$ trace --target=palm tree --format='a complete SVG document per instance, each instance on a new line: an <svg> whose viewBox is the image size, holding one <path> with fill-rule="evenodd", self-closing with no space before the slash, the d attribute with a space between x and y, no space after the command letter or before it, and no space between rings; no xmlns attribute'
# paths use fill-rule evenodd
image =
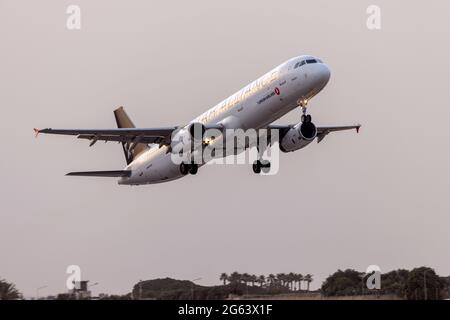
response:
<svg viewBox="0 0 450 320"><path fill-rule="evenodd" d="M258 281L258 277L255 275L251 275L249 279L251 280L249 281L253 284L251 285L254 286L256 284L254 283Z"/></svg>
<svg viewBox="0 0 450 320"><path fill-rule="evenodd" d="M230 280L229 279L228 275L226 274L228 273L222 273L220 276L220 280L223 281L223 285L226 285L226 281Z"/></svg>
<svg viewBox="0 0 450 320"><path fill-rule="evenodd" d="M281 286L285 286L286 284L286 274L284 273L278 273L277 276L277 281Z"/></svg>
<svg viewBox="0 0 450 320"><path fill-rule="evenodd" d="M249 281L250 282L251 281L251 277L248 273L244 273L242 276L242 283L243 281L245 285L247 285Z"/></svg>
<svg viewBox="0 0 450 320"><path fill-rule="evenodd" d="M313 280L313 276L311 274L307 274L306 276L305 274L304 281L306 281L307 285L307 291L309 291L310 284Z"/></svg>
<svg viewBox="0 0 450 320"><path fill-rule="evenodd" d="M299 273L297 274L296 275L296 279L298 283L298 291L301 291L302 289L302 282L304 279L303 275Z"/></svg>
<svg viewBox="0 0 450 320"><path fill-rule="evenodd" d="M260 275L257 280L258 284L259 282L260 287L263 287L265 283L265 279L266 280L264 275Z"/></svg>
<svg viewBox="0 0 450 320"><path fill-rule="evenodd" d="M292 272L291 272L287 275L288 281L288 286L291 291L294 291L294 283L296 279L296 275Z"/></svg>
<svg viewBox="0 0 450 320"><path fill-rule="evenodd" d="M21 298L21 294L19 292L16 288L14 284L6 282L5 280L0 279L0 300L16 300L20 298Z"/></svg>
<svg viewBox="0 0 450 320"><path fill-rule="evenodd" d="M276 280L276 276L273 274L269 274L267 279L268 279L270 286L274 286L272 285L274 284Z"/></svg>
<svg viewBox="0 0 450 320"><path fill-rule="evenodd" d="M241 280L241 274L239 274L239 273L235 271L236 272L231 273L231 274L228 279L230 283L239 283Z"/></svg>

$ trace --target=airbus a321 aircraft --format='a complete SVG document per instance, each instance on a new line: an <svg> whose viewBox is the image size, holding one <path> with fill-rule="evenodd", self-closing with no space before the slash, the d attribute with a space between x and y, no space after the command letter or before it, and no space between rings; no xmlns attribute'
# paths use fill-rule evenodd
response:
<svg viewBox="0 0 450 320"><path fill-rule="evenodd" d="M98 141L115 141L121 143L127 164L123 170L106 171L73 172L66 174L72 176L84 176L117 177L119 184L128 185L153 184L174 180L190 174L196 174L201 163L188 162L174 163L171 157L173 141L180 141L180 137L193 140L199 137L196 132L203 134L209 129L223 130L232 129L278 130L278 143L282 152L291 152L303 148L315 139L319 142L328 134L335 131L354 129L358 132L361 125L335 126L315 126L307 112L307 103L326 86L330 77L330 68L318 58L306 54L288 60L267 73L196 118L187 125L155 128L136 128L121 106L114 113L118 128L112 129L34 129L36 133L73 135L80 139L90 140L90 147ZM301 122L291 125L275 125L271 123L299 106L302 111ZM262 168L271 166L269 162L259 159L252 165L254 173L260 173Z"/></svg>

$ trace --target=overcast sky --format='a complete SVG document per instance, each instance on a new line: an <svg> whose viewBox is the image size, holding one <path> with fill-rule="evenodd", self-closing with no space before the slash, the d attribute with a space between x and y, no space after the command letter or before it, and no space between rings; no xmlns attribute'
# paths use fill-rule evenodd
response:
<svg viewBox="0 0 450 320"><path fill-rule="evenodd" d="M450 275L449 190L449 88L450 56L448 16L450 4L447 0L423 2L399 1L235 1L86 1L42 1L0 0L0 89L2 154L0 218L0 276L14 283L27 296L35 295L37 287L48 285L41 295L65 292L67 265L80 265L83 278L99 283L93 292L127 293L138 280L170 276L179 279L203 278L198 284L219 284L219 273L236 271L260 274L291 272L314 274L313 288L319 287L326 276L343 267L364 271L371 264L379 265L382 271L428 265L442 275ZM336 133L295 153L282 154L279 174L272 176L256 176L248 165L202 167L197 175L164 184L135 187L119 186L115 179L64 177L70 171L123 169L125 163L121 147L112 143L88 147L88 142L61 136L33 136L32 127L91 128L114 128L113 109L122 104L139 127L180 126L284 61L301 53L321 57L333 71L328 86L310 102L309 110L316 125L363 124L361 132ZM66 7L72 3L81 6L81 30L69 31L66 27ZM381 31L369 31L366 26L366 9L371 3L381 6ZM294 123L300 121L300 111L296 109L277 123Z"/></svg>

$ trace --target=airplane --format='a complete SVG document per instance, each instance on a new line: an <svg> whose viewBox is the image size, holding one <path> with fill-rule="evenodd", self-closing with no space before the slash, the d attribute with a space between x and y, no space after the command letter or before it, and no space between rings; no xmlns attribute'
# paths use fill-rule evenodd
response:
<svg viewBox="0 0 450 320"><path fill-rule="evenodd" d="M184 161L180 163L173 162L172 153L175 142L185 141L182 144L200 140L203 147L206 143L205 131L210 130L218 130L224 134L225 130L238 129L267 130L269 137L271 130L278 130L278 145L281 152L292 152L303 148L316 139L319 143L331 132L354 129L359 132L361 124L341 126L316 126L312 121L311 115L307 112L308 102L324 88L330 79L330 69L322 60L310 55L302 55L289 59L185 125L154 128L136 128L122 106L114 111L117 128L111 129L34 129L36 136L41 133L46 134L71 135L90 141L90 147L98 141L113 141L121 143L127 165L123 170L105 171L70 172L68 176L117 177L119 185L137 185L161 183L181 178L190 174L195 175L204 162ZM296 124L280 125L272 123L297 107L302 110L301 121ZM262 169L270 168L270 162L262 160L258 151L258 159L252 165L254 173L259 174ZM256 144L245 145L248 149Z"/></svg>

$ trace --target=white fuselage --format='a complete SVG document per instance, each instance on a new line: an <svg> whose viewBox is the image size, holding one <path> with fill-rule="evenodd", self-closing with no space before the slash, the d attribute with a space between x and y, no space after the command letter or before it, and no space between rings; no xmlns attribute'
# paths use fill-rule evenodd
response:
<svg viewBox="0 0 450 320"><path fill-rule="evenodd" d="M219 124L226 128L259 129L264 128L298 106L300 101L310 99L323 89L330 77L330 69L320 60L311 56L300 56L291 59L280 65L199 116L189 123L201 123L205 125ZM173 162L167 146L152 145L150 149L141 154L124 169L132 171L131 177L119 178L119 184L134 185L160 183L184 177L180 171L179 164ZM302 63L302 61L310 61L315 59L316 63Z"/></svg>

